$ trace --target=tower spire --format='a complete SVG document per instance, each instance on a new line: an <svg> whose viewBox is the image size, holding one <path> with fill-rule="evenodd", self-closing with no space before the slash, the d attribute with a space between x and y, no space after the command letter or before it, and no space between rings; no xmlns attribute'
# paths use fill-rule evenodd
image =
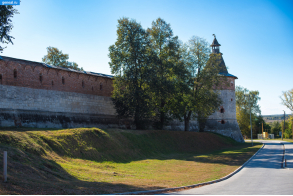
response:
<svg viewBox="0 0 293 196"><path fill-rule="evenodd" d="M211 45L212 49L212 53L220 53L220 49L219 46L221 46L218 42L216 38L216 35L214 34L213 33L214 39Z"/></svg>
<svg viewBox="0 0 293 196"><path fill-rule="evenodd" d="M222 52L221 54L220 51L219 46L221 46L218 42L216 38L216 35L214 34L213 33L214 39L211 45L212 49L211 57L215 57L215 58L218 63L219 69L220 67L219 74L223 75L224 73L224 75L228 74L228 73L224 60L222 56Z"/></svg>

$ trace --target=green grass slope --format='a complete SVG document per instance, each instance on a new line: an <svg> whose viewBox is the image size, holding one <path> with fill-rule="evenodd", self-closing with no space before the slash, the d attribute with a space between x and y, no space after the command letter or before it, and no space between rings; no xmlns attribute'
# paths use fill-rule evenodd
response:
<svg viewBox="0 0 293 196"><path fill-rule="evenodd" d="M238 148L245 144L240 144L229 138L219 135L210 133L160 131L150 130L152 131L120 130L113 129L103 130L96 128L83 128L56 130L24 128L1 128L0 133L0 158L2 161L3 151L8 151L8 183L2 183L0 187L0 193L5 194L98 194L118 192L123 192L131 190L142 190L149 189L164 188L165 185L160 186L148 185L146 189L144 186L134 184L138 177L133 178L133 182L124 183L125 179L130 179L133 177L120 176L124 181L119 180L115 181L119 175L112 171L119 164L124 166L119 170L119 173L126 171L126 167L142 167L137 165L131 166L129 165L150 159L162 160L179 159L185 160L187 156L205 154L223 150L229 148ZM105 178L110 174L112 178ZM73 167L72 163L76 163ZM2 170L0 174L2 177Z"/></svg>
<svg viewBox="0 0 293 196"><path fill-rule="evenodd" d="M138 159L142 159L153 155L173 153L206 153L232 146L238 143L229 138L210 133L183 132L163 131L144 131L122 130L103 130L96 128L80 128L78 129L52 130L42 130L26 131L15 129L18 131L0 131L0 141L1 145L7 145L18 148L26 152L38 155L45 155L50 152L54 152L61 156L67 156L73 158L78 158L99 161L127 162Z"/></svg>

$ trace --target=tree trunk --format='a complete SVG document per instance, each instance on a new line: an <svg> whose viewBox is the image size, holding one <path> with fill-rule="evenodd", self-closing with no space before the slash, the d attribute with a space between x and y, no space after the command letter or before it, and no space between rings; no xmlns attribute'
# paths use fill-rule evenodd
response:
<svg viewBox="0 0 293 196"><path fill-rule="evenodd" d="M189 124L192 112L190 110L187 115L184 115L185 129L186 133L188 131L190 131L190 127Z"/></svg>
<svg viewBox="0 0 293 196"><path fill-rule="evenodd" d="M199 123L199 132L204 132L205 124L205 123L200 120Z"/></svg>
<svg viewBox="0 0 293 196"><path fill-rule="evenodd" d="M198 120L199 132L204 132L205 126L206 126L207 118L199 113L198 114Z"/></svg>
<svg viewBox="0 0 293 196"><path fill-rule="evenodd" d="M137 114L137 110L134 117L134 123L136 126L136 130L140 130L141 128L139 117L138 112Z"/></svg>
<svg viewBox="0 0 293 196"><path fill-rule="evenodd" d="M142 122L140 118L140 108L139 108L140 106L138 102L137 101L137 106L136 106L134 118L134 122L136 126L137 131L138 130L142 130L143 129Z"/></svg>
<svg viewBox="0 0 293 196"><path fill-rule="evenodd" d="M162 110L160 113L160 129L163 129L165 121L165 114ZM161 109L163 109L165 104L164 105L164 101L162 99L161 102Z"/></svg>
<svg viewBox="0 0 293 196"><path fill-rule="evenodd" d="M186 117L185 119L184 117L185 126L185 130L183 131L188 132L189 130L189 122L190 120Z"/></svg>

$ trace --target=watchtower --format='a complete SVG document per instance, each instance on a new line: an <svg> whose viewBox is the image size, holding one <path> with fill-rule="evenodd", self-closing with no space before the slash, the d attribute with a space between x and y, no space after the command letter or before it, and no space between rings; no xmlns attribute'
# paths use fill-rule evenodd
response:
<svg viewBox="0 0 293 196"><path fill-rule="evenodd" d="M211 45L212 52L210 57L217 56L216 61L219 66L219 75L225 78L223 84L219 87L215 87L214 91L217 91L222 100L222 104L215 113L210 116L207 122L205 130L208 131L214 132L230 137L239 142L244 142L238 123L236 119L236 111L235 88L235 80L239 78L229 73L226 66L223 58L223 54L220 51L220 46L221 46L217 40L215 35L213 33L214 39Z"/></svg>

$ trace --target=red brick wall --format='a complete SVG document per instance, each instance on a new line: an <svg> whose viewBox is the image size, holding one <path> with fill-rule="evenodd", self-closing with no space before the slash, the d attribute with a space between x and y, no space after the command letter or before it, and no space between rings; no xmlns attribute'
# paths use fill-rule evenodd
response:
<svg viewBox="0 0 293 196"><path fill-rule="evenodd" d="M234 90L235 92L235 78L233 77L225 77L225 80L221 83L223 84L217 87L215 86L214 85L213 89L218 90Z"/></svg>
<svg viewBox="0 0 293 196"><path fill-rule="evenodd" d="M112 82L112 78L103 77L63 70L52 68L48 68L43 66L39 63L15 59L3 58L3 60L0 60L0 84L5 85L18 86L22 87L26 87L38 89L53 90L79 93L110 97L113 90ZM17 72L17 78L14 77L14 70L18 71ZM42 83L40 80L40 74L42 77ZM62 78L64 78L64 84L62 84ZM99 88L102 83L102 90ZM84 85L81 85L83 81Z"/></svg>

